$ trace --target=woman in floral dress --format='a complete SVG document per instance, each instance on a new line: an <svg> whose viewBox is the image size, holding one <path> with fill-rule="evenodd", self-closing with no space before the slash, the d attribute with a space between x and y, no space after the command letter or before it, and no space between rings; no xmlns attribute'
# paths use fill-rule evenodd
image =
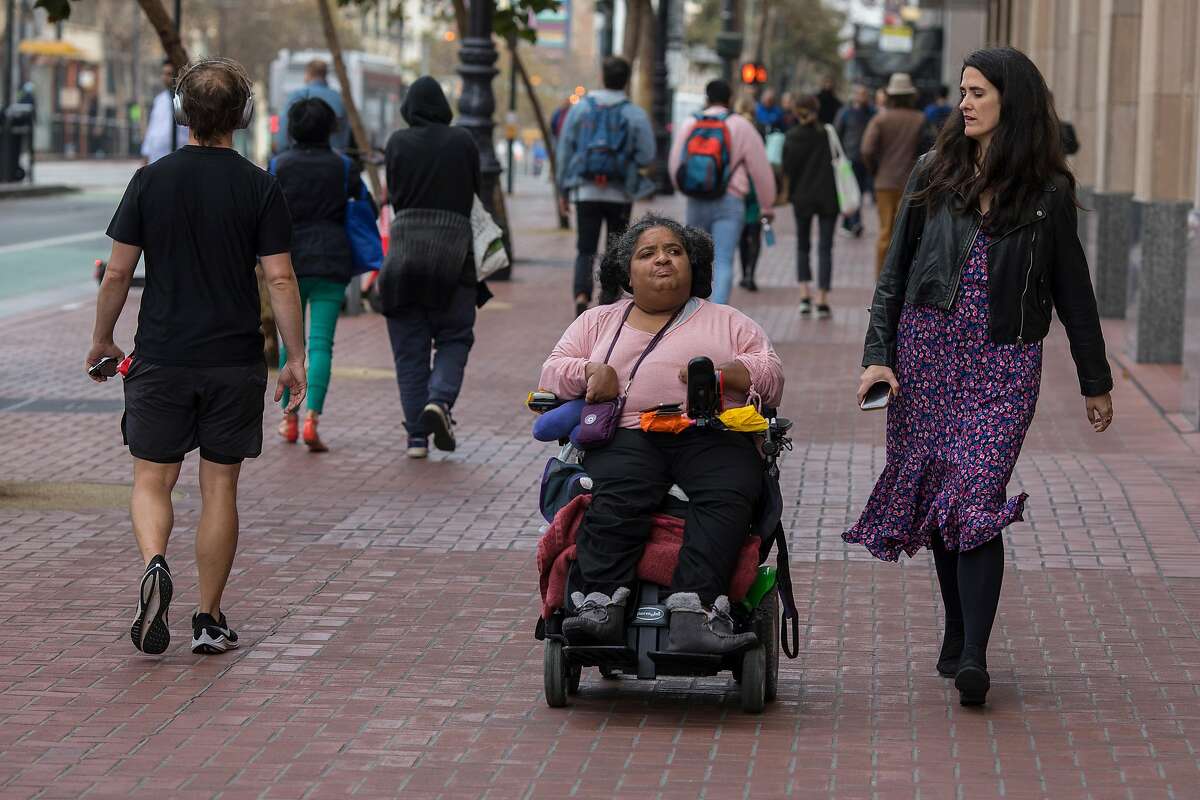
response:
<svg viewBox="0 0 1200 800"><path fill-rule="evenodd" d="M990 685L985 652L998 605L1003 572L1002 529L1022 518L1026 494L1008 498L1005 491L1035 410L1041 379L1042 344L1055 309L1068 334L1089 422L1100 433L1112 421L1111 376L1086 260L1077 236L1075 182L1063 155L1056 116L1046 85L1035 65L1016 49L976 50L963 63L960 104L939 135L935 149L921 158L908 183L873 303L859 390L860 401L873 384L886 381L893 392L888 411L886 465L858 522L843 534L845 541L863 544L875 557L890 561L931 548L947 617L937 670L954 679L963 705L983 705Z"/></svg>

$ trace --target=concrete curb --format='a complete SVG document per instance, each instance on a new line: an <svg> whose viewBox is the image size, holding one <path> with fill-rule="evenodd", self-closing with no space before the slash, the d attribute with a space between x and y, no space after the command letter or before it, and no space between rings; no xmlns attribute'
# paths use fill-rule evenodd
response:
<svg viewBox="0 0 1200 800"><path fill-rule="evenodd" d="M51 184L42 185L36 184L20 184L12 185L0 184L0 201L7 200L51 196L76 193L82 190L78 187L65 185Z"/></svg>

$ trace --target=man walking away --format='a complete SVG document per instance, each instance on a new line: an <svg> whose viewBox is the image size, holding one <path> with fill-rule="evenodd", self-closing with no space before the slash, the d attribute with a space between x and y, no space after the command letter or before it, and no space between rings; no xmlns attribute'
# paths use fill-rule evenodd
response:
<svg viewBox="0 0 1200 800"><path fill-rule="evenodd" d="M893 73L886 88L887 106L870 121L863 136L862 149L863 160L873 176L876 201L880 224L875 272L878 279L891 238L893 222L909 175L919 156L924 141L925 117L915 106L917 93L909 75L904 73Z"/></svg>
<svg viewBox="0 0 1200 800"><path fill-rule="evenodd" d="M704 229L712 236L714 244L714 273L712 302L728 303L731 290L734 254L744 222L746 199L752 186L764 218L773 219L776 187L773 171L767 159L764 142L751 121L730 112L731 88L725 80L714 80L706 85L707 106L704 111L681 125L673 144L669 162L670 172L679 191L688 196L686 216L687 225Z"/></svg>
<svg viewBox="0 0 1200 800"><path fill-rule="evenodd" d="M861 192L864 197L871 191L871 178L862 158L861 144L866 128L876 112L869 102L868 88L857 83L852 90L850 102L839 111L835 120L834 127L847 157L850 161ZM856 238L861 237L863 230L861 219L861 209L857 209L851 214L846 215L843 219L843 228Z"/></svg>
<svg viewBox="0 0 1200 800"><path fill-rule="evenodd" d="M818 120L822 125L834 123L838 112L842 107L842 103L834 91L835 82L832 77L827 76L822 81L822 89L816 94L819 104L819 113Z"/></svg>
<svg viewBox="0 0 1200 800"><path fill-rule="evenodd" d="M188 130L186 126L176 126L174 148L172 141L172 128L175 124L172 104L176 70L171 59L164 59L161 72L161 79L164 89L155 96L151 108L141 149L144 165L152 163L188 143Z"/></svg>
<svg viewBox="0 0 1200 800"><path fill-rule="evenodd" d="M925 106L923 113L934 139L954 109L949 102L949 86L941 85L938 90L936 101Z"/></svg>
<svg viewBox="0 0 1200 800"><path fill-rule="evenodd" d="M653 194L653 183L638 170L651 163L655 155L655 143L652 126L644 111L630 101L625 91L631 74L630 64L622 58L611 56L604 59L601 70L604 89L590 93L574 106L566 116L560 135L557 156L565 167L559 178L561 211L568 216L570 202L575 201L577 212L577 251L573 286L576 316L582 314L591 303L594 287L594 264L603 224L608 239L618 236L628 227L633 202ZM602 298L601 302L612 302L617 298Z"/></svg>
<svg viewBox="0 0 1200 800"><path fill-rule="evenodd" d="M439 450L452 451L457 447L451 410L459 395L473 338L476 308L490 296L484 284L477 282L470 214L481 184L480 155L474 139L466 128L451 127L452 111L439 83L427 75L412 83L400 111L409 128L393 132L385 149L388 196L396 214L391 233L392 245L385 260L379 282L408 436L407 457L426 458L429 435Z"/></svg>
<svg viewBox="0 0 1200 800"><path fill-rule="evenodd" d="M134 351L125 364L123 436L133 458L132 528L145 564L131 637L136 648L151 655L164 652L169 644L168 611L174 588L165 555L173 524L172 493L186 452L200 448L199 478L202 506L195 542L200 594L198 612L192 617L192 652L216 654L238 646L238 638L222 612L221 601L234 558L238 537L237 489L242 460L260 454L266 382L255 261L261 258L277 323L291 358L280 370L274 398L290 389L294 407L305 397L304 344L298 291L289 255L291 224L285 201L275 179L233 150L232 130L247 127L253 108L250 80L237 62L213 58L186 68L179 81L180 121L192 127L187 145L135 173L106 233L115 241L98 295L93 341L85 361L85 370L106 358L125 359L113 338L114 327L126 301L132 273L142 251L146 258L146 284L141 301Z"/></svg>
<svg viewBox="0 0 1200 800"><path fill-rule="evenodd" d="M282 152L294 144L288 133L288 117L290 109L295 103L303 99L315 98L326 102L334 111L337 118L337 125L329 143L336 150L345 151L350 147L352 139L350 128L340 92L328 85L328 63L321 59L314 59L307 64L305 71L305 84L288 95L279 119L279 131L276 135L276 152Z"/></svg>

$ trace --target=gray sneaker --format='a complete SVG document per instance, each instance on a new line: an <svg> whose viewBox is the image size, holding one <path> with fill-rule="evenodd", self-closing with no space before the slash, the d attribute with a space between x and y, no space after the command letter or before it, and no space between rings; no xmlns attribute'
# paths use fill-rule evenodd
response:
<svg viewBox="0 0 1200 800"><path fill-rule="evenodd" d="M573 592L571 596L572 602L576 609L576 615L565 619L562 624L563 633L571 644L582 645L619 645L623 643L625 603L630 594L629 589L622 586L616 590L611 598L600 592L593 592L585 595L581 592Z"/></svg>
<svg viewBox="0 0 1200 800"><path fill-rule="evenodd" d="M670 613L668 649L675 652L714 654L725 654L749 648L759 643L754 632L735 633L728 598L723 595L717 598L710 609L705 609L696 593L674 593L667 598L666 604Z"/></svg>

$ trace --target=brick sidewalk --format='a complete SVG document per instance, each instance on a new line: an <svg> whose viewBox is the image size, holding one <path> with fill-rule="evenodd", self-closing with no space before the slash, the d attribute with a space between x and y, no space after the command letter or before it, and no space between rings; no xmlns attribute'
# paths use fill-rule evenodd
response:
<svg viewBox="0 0 1200 800"><path fill-rule="evenodd" d="M801 658L781 665L779 700L760 717L743 716L731 680L603 681L592 671L569 709L549 710L541 697L541 646L531 638L536 611L536 481L549 449L532 441L522 400L544 356L570 319L572 238L553 229L549 197L522 196L512 206L523 263L482 314L462 400L459 451L421 463L407 461L386 335L379 317L343 318L338 331L334 378L322 430L334 451L317 457L268 435L262 456L243 472L241 549L225 604L245 646L222 657L193 657L186 645L186 621L197 593L190 543L199 514L194 457L184 468L170 560L176 575L175 642L161 660L132 652L127 633L140 568L122 499L103 506L5 503L5 495L33 482L128 484L129 464L117 432L119 385L92 386L78 371L91 325L91 308L62 309L0 321L0 440L9 443L0 484L0 623L10 633L0 657L0 797L661 797L1180 798L1196 796L1200 742L1200 546L1200 482L1195 451L1145 395L1118 374L1115 427L1101 437L1090 432L1060 326L1047 344L1041 405L1010 490L1030 492L1027 520L1006 533L1009 569L990 658L994 685L986 711L962 710L950 683L935 676L940 606L928 556L890 566L840 542L883 466L883 416L857 412L852 397L870 293L871 241L836 240L834 321L797 319L790 215L781 214L778 246L765 252L759 294L735 293L735 302L767 327L788 369L787 415L797 421L796 449L784 462L784 485L801 624ZM120 341L129 343L133 315L127 312Z"/></svg>

